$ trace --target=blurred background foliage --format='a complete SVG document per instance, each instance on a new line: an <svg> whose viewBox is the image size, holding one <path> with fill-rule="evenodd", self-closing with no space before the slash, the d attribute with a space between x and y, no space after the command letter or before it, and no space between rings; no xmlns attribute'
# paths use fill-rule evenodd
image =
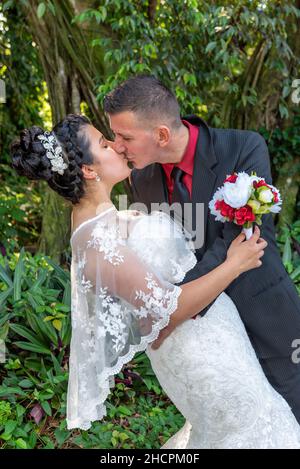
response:
<svg viewBox="0 0 300 469"><path fill-rule="evenodd" d="M109 400L107 418L102 422L95 423L89 431L67 431L65 417L70 331L70 250L69 246L70 206L48 190L46 184L31 182L17 176L10 167L9 145L20 130L34 124L49 129L69 112L84 112L103 133L110 134L102 108L102 99L107 92L131 75L149 73L156 75L177 94L183 114L198 114L212 126L257 130L263 135L269 146L274 182L281 190L284 200L283 210L276 220L278 245L286 268L300 293L300 206L299 199L300 157L300 0L289 1L253 0L233 1L161 0L63 0L7 0L0 3L0 79L6 84L6 101L0 103L0 340L6 343L6 361L0 365L0 447L5 448L158 448L183 424L183 419L161 390L144 353L140 354L117 376L115 389ZM118 185L113 198L125 191L123 185Z"/></svg>

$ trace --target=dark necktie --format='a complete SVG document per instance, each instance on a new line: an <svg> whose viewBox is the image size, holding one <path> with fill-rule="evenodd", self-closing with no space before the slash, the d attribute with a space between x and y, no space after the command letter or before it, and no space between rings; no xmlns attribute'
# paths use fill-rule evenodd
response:
<svg viewBox="0 0 300 469"><path fill-rule="evenodd" d="M173 191L171 202L173 203L177 202L181 204L182 205L185 203L191 202L189 191L183 181L183 177L185 173L178 167L174 166L174 167L171 173L171 178L172 178L174 182L174 186Z"/></svg>
<svg viewBox="0 0 300 469"><path fill-rule="evenodd" d="M189 192L183 181L183 177L185 173L178 167L174 166L174 167L171 173L171 176L174 182L173 193L172 192L171 203L181 204L176 206L175 205L174 214L174 218L184 227L189 230L188 225L189 227L189 222L186 218L186 208L184 208L184 203L190 203L191 201Z"/></svg>

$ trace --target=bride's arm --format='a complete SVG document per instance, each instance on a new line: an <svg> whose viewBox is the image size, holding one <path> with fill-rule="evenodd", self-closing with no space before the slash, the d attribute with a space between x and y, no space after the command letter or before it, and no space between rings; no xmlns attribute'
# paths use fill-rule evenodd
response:
<svg viewBox="0 0 300 469"><path fill-rule="evenodd" d="M214 300L221 293L227 288L229 284L237 278L242 273L254 268L260 267L262 263L260 259L263 255L267 242L259 238L260 232L257 226L255 232L250 241L244 241L245 237L242 233L233 241L228 251L226 260L219 266L207 274L181 286L182 292L178 300L178 307L172 315L168 326L162 330L157 340L153 342L152 348L157 349L168 335L182 322L194 316L202 310Z"/></svg>
<svg viewBox="0 0 300 469"><path fill-rule="evenodd" d="M92 289L99 304L99 315L103 315L101 307L111 309L114 316L117 311L113 304L117 298L124 299L130 308L125 319L132 320L128 315L133 315L141 329L141 336L147 335L156 324L166 324L165 320L168 315L169 325L164 329L160 328L161 332L153 347L158 346L161 342L176 326L198 313L213 301L237 277L242 273L261 265L260 258L267 243L259 238L260 232L257 227L255 233L249 241L244 241L245 235L241 234L233 241L227 253L227 259L221 265L202 277L178 287L163 279L160 273L142 261L136 253L120 238L116 237L117 232L113 224L109 229L97 227L90 233L92 228L88 226L84 239L77 239L73 246L74 254L78 251L78 273L74 272L74 280L78 285L78 289L84 297L86 291ZM88 299L82 298L83 303Z"/></svg>

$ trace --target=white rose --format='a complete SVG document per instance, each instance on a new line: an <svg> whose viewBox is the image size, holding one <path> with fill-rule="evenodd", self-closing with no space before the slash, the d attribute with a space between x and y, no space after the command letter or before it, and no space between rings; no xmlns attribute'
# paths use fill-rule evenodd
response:
<svg viewBox="0 0 300 469"><path fill-rule="evenodd" d="M252 180L250 176L243 172L239 173L235 183L225 182L224 185L224 191L223 193L224 197L224 201L230 206L234 208L238 208L242 207L246 205L251 195L252 189Z"/></svg>
<svg viewBox="0 0 300 469"><path fill-rule="evenodd" d="M258 198L259 200L260 201L264 203L271 203L273 200L273 194L271 190L267 188L265 189L260 191Z"/></svg>

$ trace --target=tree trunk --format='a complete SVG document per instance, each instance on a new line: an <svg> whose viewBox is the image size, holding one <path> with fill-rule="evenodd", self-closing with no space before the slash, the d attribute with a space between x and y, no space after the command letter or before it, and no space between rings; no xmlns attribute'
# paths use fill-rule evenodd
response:
<svg viewBox="0 0 300 469"><path fill-rule="evenodd" d="M75 13L76 2L68 0L61 1L51 0L55 10L55 15L48 9L40 20L37 16L37 10L40 0L29 0L23 8L34 40L38 46L40 59L43 67L45 79L47 84L52 115L53 125L70 113L80 113L80 107L83 102L87 104L89 112L89 116L100 131L107 135L109 128L102 110L98 105L96 97L96 84L102 81L104 72L101 52L96 57L95 52L88 43L88 36L84 29L80 29L77 24L72 24ZM43 252L50 256L57 261L61 261L61 255L69 244L70 224L70 215L71 207L59 196L47 187L45 191L44 208L41 235L39 245L39 251Z"/></svg>

